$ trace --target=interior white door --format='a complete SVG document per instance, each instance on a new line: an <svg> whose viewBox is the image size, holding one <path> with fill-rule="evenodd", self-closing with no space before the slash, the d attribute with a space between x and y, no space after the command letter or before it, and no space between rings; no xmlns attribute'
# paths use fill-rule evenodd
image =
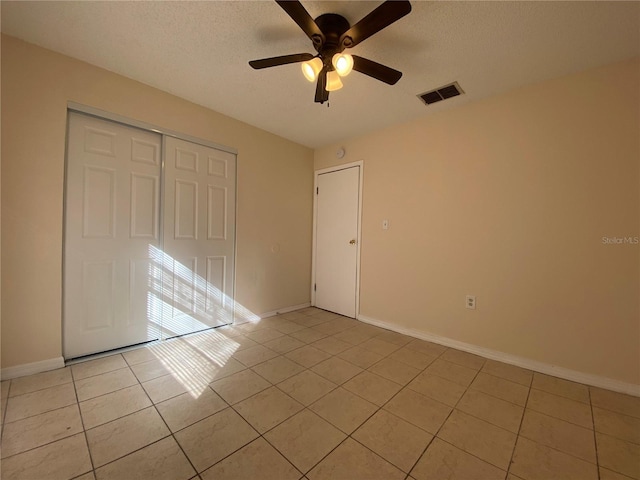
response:
<svg viewBox="0 0 640 480"><path fill-rule="evenodd" d="M315 290L315 306L350 317L355 318L356 314L357 262L359 186L360 182L360 165L336 171L319 174L317 178L316 223Z"/></svg>
<svg viewBox="0 0 640 480"><path fill-rule="evenodd" d="M164 248L161 256L164 275L163 296L163 336L168 337L192 332L233 322L233 284L235 233L235 199L236 155L171 137L165 137L165 178L163 226Z"/></svg>
<svg viewBox="0 0 640 480"><path fill-rule="evenodd" d="M153 304L152 293L156 287L154 251L159 247L159 212L161 157L161 135L74 112L69 117L65 206L64 307L64 357L71 358L157 339L159 316Z"/></svg>

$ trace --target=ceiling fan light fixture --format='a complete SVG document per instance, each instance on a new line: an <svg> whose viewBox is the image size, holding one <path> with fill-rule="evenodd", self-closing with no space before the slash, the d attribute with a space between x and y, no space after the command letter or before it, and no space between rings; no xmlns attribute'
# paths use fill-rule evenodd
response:
<svg viewBox="0 0 640 480"><path fill-rule="evenodd" d="M330 92L335 91L341 89L343 85L339 75L336 71L330 71L327 75L327 80L326 91Z"/></svg>
<svg viewBox="0 0 640 480"><path fill-rule="evenodd" d="M309 61L303 62L301 66L303 74L308 81L313 82L317 79L318 73L322 70L323 66L323 62L320 58L316 57Z"/></svg>
<svg viewBox="0 0 640 480"><path fill-rule="evenodd" d="M335 69L339 76L344 76L348 75L351 71L354 63L352 55L341 53L336 53L332 58L332 63Z"/></svg>

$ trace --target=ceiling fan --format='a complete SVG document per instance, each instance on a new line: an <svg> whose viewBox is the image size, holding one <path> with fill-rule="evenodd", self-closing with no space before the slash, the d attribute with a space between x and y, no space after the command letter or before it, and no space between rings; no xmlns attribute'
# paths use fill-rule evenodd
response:
<svg viewBox="0 0 640 480"><path fill-rule="evenodd" d="M329 93L342 87L341 76L346 76L352 69L393 86L402 76L401 72L363 57L343 53L345 49L353 47L405 16L412 10L409 0L387 0L353 26L341 15L330 13L322 14L314 20L298 0L276 0L277 4L288 14L312 41L317 54L301 53L250 61L249 65L255 69L262 69L282 65L302 62L303 75L310 81L317 81L315 97L315 102L323 104L329 97Z"/></svg>

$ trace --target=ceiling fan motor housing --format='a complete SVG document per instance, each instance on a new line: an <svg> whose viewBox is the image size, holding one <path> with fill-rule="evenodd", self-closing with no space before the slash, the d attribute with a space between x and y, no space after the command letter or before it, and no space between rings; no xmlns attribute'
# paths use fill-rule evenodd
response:
<svg viewBox="0 0 640 480"><path fill-rule="evenodd" d="M318 16L315 21L325 37L324 43L318 43L314 41L314 46L322 59L324 64L332 70L331 59L336 53L340 53L348 46L346 41L341 44L340 39L343 34L350 29L350 23L342 16L338 14L328 13Z"/></svg>

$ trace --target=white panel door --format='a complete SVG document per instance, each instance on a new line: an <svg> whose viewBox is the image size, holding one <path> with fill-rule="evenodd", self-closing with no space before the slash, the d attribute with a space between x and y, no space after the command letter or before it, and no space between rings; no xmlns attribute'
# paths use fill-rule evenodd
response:
<svg viewBox="0 0 640 480"><path fill-rule="evenodd" d="M71 358L144 342L158 338L160 318L154 296L159 289L160 281L154 255L160 244L159 234L161 150L161 135L76 113L70 113L68 135L65 210L64 299L64 357Z"/></svg>
<svg viewBox="0 0 640 480"><path fill-rule="evenodd" d="M358 215L360 175L360 167L357 166L322 174L317 176L316 223L315 292L315 306L350 317L355 318L356 314Z"/></svg>
<svg viewBox="0 0 640 480"><path fill-rule="evenodd" d="M164 234L164 245L162 260L165 281L163 287L163 337L170 337L230 323L233 316L233 283L235 232L235 197L236 155L171 137L165 137L165 177L163 226Z"/></svg>

